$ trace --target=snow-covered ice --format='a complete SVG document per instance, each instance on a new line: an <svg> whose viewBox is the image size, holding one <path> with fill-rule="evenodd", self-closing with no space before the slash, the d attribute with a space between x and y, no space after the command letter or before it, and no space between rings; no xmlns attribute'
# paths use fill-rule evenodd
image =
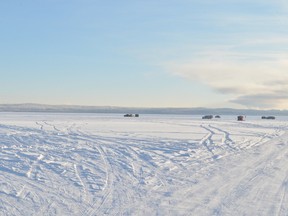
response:
<svg viewBox="0 0 288 216"><path fill-rule="evenodd" d="M224 116L220 119L202 120L200 116L142 115L138 118L126 118L117 114L76 114L20 113L0 113L0 215L164 215L288 215L288 132L288 119L278 117L276 120L262 120L258 117L249 117L243 122L237 122L235 116Z"/></svg>

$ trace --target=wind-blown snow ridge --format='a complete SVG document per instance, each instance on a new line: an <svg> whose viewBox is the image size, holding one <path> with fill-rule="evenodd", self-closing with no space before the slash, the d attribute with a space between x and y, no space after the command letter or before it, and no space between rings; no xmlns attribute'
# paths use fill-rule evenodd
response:
<svg viewBox="0 0 288 216"><path fill-rule="evenodd" d="M288 147L287 120L267 121L251 118L244 122L238 122L233 118L223 118L219 120L205 120L182 116L163 116L149 115L138 118L124 118L120 115L68 114L7 113L0 117L0 215L201 215L288 215L288 167Z"/></svg>

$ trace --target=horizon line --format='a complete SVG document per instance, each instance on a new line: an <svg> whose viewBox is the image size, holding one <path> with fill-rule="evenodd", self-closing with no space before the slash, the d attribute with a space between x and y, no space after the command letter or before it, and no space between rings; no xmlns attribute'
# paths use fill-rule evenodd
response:
<svg viewBox="0 0 288 216"><path fill-rule="evenodd" d="M69 104L49 104L35 103L31 103L27 102L29 103L0 103L0 106L19 106L23 105L40 106L61 107L71 107L94 108L113 108L136 109L208 109L213 110L222 109L237 110L264 111L278 111L283 112L288 111L288 109L266 109L246 108L241 108L221 107L174 107L147 107L127 106L107 105L89 105Z"/></svg>

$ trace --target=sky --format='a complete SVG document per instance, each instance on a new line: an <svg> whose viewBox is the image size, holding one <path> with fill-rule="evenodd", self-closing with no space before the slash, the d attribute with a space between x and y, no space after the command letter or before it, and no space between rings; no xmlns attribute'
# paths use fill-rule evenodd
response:
<svg viewBox="0 0 288 216"><path fill-rule="evenodd" d="M283 0L132 0L111 1L95 0L12 0L0 2L0 103L34 103L49 104L140 107L203 107L214 108L219 107L267 109L288 109L288 2Z"/></svg>

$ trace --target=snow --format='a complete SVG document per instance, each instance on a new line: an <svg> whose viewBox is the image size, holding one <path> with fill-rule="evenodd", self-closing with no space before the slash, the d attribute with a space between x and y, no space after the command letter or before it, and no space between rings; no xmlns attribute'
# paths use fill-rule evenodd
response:
<svg viewBox="0 0 288 216"><path fill-rule="evenodd" d="M109 114L0 113L0 215L288 215L288 132L288 118L278 117L274 120L262 120L258 117L247 117L245 122L236 122L236 116L224 116L220 119L202 120L200 116L142 115L138 118L124 118L123 115Z"/></svg>

